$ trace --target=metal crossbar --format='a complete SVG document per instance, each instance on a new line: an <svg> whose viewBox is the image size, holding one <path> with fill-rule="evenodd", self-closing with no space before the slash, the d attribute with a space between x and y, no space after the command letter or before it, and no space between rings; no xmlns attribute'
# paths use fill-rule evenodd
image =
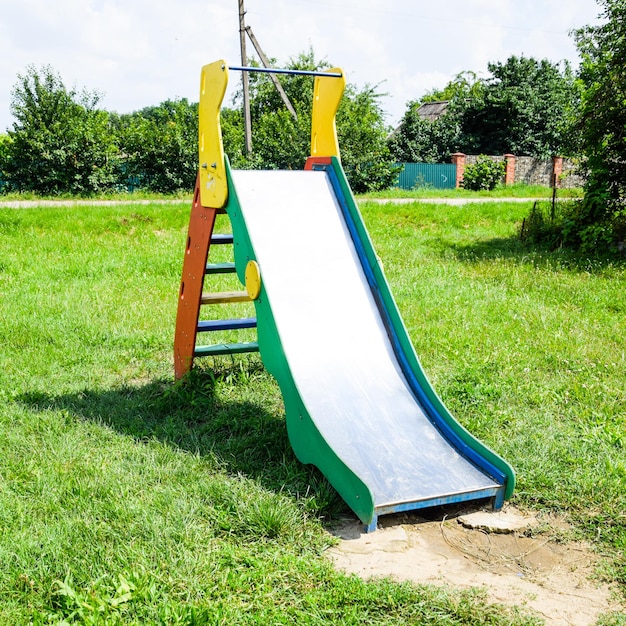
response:
<svg viewBox="0 0 626 626"><path fill-rule="evenodd" d="M327 77L341 78L343 74L335 72L327 72L304 70L299 70L281 69L260 67L242 66L229 66L229 70L248 72L254 72L278 74L301 75Z"/></svg>

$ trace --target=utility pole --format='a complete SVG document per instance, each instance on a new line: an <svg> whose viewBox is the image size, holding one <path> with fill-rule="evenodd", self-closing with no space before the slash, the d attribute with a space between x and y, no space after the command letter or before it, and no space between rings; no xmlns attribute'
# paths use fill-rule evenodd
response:
<svg viewBox="0 0 626 626"><path fill-rule="evenodd" d="M296 122L297 120L297 114L282 86L280 82L275 74L270 73L269 76L277 90L286 107ZM268 59L255 36L250 26L246 26L245 29L265 68L269 68L270 64Z"/></svg>
<svg viewBox="0 0 626 626"><path fill-rule="evenodd" d="M243 98L244 120L245 149L247 156L252 153L251 119L249 89L249 79L247 71L242 71ZM238 0L239 8L239 28L240 38L241 64L244 68L247 64L246 43L245 9L244 6L244 0Z"/></svg>

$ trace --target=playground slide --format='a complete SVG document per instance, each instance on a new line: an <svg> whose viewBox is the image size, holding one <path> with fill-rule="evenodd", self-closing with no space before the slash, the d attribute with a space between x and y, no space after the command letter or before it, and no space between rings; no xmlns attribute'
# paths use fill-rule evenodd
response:
<svg viewBox="0 0 626 626"><path fill-rule="evenodd" d="M370 531L376 528L378 515L475 499L490 499L497 509L513 491L514 475L510 466L461 427L448 412L426 379L413 349L337 158L328 159L302 171L228 171L229 200L226 208L233 226L236 270L243 283L250 261L256 261L262 286L255 302L261 358L279 383L284 398L288 433L295 453L302 462L316 464Z"/></svg>

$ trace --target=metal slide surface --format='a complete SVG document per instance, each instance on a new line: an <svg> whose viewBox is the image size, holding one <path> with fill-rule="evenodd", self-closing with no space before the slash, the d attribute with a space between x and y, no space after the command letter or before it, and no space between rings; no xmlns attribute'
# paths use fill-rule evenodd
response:
<svg viewBox="0 0 626 626"><path fill-rule="evenodd" d="M403 374L360 261L333 186L324 171L232 171L232 181L253 254L260 267L264 295L278 333L293 389L323 440L349 470L370 489L376 510L420 507L419 502L454 501L456 495L478 493L493 495L503 486L464 457L441 433L422 407Z"/></svg>

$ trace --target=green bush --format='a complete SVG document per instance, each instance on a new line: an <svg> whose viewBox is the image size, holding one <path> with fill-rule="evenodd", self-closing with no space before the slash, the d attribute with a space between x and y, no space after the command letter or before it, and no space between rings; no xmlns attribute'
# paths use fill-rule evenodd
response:
<svg viewBox="0 0 626 626"><path fill-rule="evenodd" d="M505 163L493 161L491 158L485 155L480 155L475 164L468 165L465 169L462 184L464 188L472 191L489 190L493 190L502 179L505 171Z"/></svg>
<svg viewBox="0 0 626 626"><path fill-rule="evenodd" d="M580 200L561 200L555 204L547 202L535 202L528 216L524 218L521 230L521 239L533 245L539 244L553 250L561 247L576 250L589 255L621 253L620 243L626 235L626 211L619 212L610 219L594 221L588 198Z"/></svg>

